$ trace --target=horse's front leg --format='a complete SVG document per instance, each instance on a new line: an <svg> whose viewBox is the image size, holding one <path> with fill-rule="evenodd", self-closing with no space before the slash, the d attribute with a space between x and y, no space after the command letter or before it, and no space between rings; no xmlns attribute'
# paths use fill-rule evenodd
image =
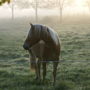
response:
<svg viewBox="0 0 90 90"><path fill-rule="evenodd" d="M40 60L38 60L36 66L36 79L41 80L41 64Z"/></svg>

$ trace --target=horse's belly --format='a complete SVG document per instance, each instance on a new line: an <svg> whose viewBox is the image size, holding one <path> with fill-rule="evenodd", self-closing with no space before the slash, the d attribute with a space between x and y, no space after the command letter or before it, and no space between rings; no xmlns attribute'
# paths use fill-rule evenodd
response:
<svg viewBox="0 0 90 90"><path fill-rule="evenodd" d="M40 42L38 43L31 48L32 52L35 57L46 59L52 61L50 60L55 60L59 57L59 53L58 55L56 50L53 49L55 48L50 47L46 47L48 46L44 43L46 42Z"/></svg>
<svg viewBox="0 0 90 90"><path fill-rule="evenodd" d="M44 58L49 61L53 61L57 59L58 57L58 56L55 51L52 50L54 49L47 48L49 49L45 49L44 54Z"/></svg>

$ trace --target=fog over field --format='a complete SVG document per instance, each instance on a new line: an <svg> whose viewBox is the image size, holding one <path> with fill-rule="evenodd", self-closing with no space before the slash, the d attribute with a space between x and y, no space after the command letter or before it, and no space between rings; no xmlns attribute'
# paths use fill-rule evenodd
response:
<svg viewBox="0 0 90 90"><path fill-rule="evenodd" d="M90 15L90 12L88 7L86 6L84 6L76 4L75 6L66 6L63 11L63 15L65 16L70 15L74 16L72 15ZM34 17L35 16L35 12L34 8L25 8L27 9L23 8L21 9L16 6L14 6L14 14L16 18L19 17L28 17L33 16ZM39 17L42 16L51 16L49 15L54 16L59 16L59 8L58 7L56 8L47 9L45 8L40 8L38 9L38 13ZM0 18L11 18L11 5L6 4L2 6L0 8Z"/></svg>
<svg viewBox="0 0 90 90"><path fill-rule="evenodd" d="M6 4L6 3L1 6L0 7L0 90L90 90L90 12L89 8L85 5L84 4L86 0L75 0L74 4L70 6L66 6L63 10L62 18L62 22L60 22L60 12L58 7L54 8L38 8L38 14L37 12L38 22L36 19L36 15L35 8L20 8L16 6L14 6L14 13L12 13L11 4ZM42 24L43 24L52 28L56 31L59 37L61 46L61 54L57 72L56 84L54 87L52 84L53 79L52 76L53 67L52 62L48 63L47 72L47 76L45 82L35 80L35 72L33 72L30 68L30 64L29 53L23 49L23 45L26 38L30 29L30 23L37 24L35 23ZM14 14L14 16L12 19L12 14Z"/></svg>

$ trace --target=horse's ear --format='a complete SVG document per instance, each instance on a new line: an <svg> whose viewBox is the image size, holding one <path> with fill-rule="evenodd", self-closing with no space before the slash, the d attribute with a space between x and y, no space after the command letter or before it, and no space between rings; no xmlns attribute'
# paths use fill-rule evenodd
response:
<svg viewBox="0 0 90 90"><path fill-rule="evenodd" d="M35 26L31 23L29 23L31 27Z"/></svg>
<svg viewBox="0 0 90 90"><path fill-rule="evenodd" d="M47 28L47 32L49 33L49 28Z"/></svg>
<svg viewBox="0 0 90 90"><path fill-rule="evenodd" d="M31 22L30 25L33 30L34 28L34 26Z"/></svg>

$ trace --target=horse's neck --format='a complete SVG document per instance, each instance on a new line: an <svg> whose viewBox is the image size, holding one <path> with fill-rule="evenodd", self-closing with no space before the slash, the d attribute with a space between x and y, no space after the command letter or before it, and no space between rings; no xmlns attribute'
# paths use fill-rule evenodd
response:
<svg viewBox="0 0 90 90"><path fill-rule="evenodd" d="M41 33L42 39L45 43L47 45L51 47L51 45L54 46L56 44L51 35L50 32L49 33L46 29L45 32L43 32Z"/></svg>

